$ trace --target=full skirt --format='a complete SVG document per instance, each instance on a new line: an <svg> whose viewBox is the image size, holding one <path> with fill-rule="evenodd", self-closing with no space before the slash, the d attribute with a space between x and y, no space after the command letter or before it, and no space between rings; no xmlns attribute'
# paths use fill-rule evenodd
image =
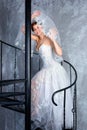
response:
<svg viewBox="0 0 87 130"><path fill-rule="evenodd" d="M44 130L62 130L64 123L63 125L64 119L64 91L57 93L54 98L55 98L55 103L56 101L57 105L56 107L52 102L52 95L54 92L63 88L65 88L70 85L69 80L69 79L65 70L61 65L60 63L56 63L55 65L48 67L44 67L37 73L36 74L32 79L31 84L31 116L33 123L32 130L33 130L37 127L39 127L43 129ZM66 92L66 98L65 115L65 125L68 129L72 127L73 122L73 118L72 109L73 107L72 102L72 98L71 91L69 88Z"/></svg>

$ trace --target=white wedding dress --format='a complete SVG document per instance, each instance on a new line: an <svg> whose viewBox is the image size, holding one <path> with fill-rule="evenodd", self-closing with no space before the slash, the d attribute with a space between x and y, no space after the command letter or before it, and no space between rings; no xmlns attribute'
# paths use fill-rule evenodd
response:
<svg viewBox="0 0 87 130"><path fill-rule="evenodd" d="M63 108L64 92L61 92L55 95L55 100L58 105L59 106L55 106L52 102L52 96L53 92L54 92L61 89L66 87L70 85L69 82L67 74L65 70L61 65L61 64L56 61L53 56L53 51L50 45L48 45L42 44L39 49L39 53L43 61L43 66L41 70L37 73L36 74L32 79L31 84L31 119L32 119L34 123L33 122L32 130L33 130L38 127L42 128L42 130L62 130L63 126ZM66 95L66 105L65 118L66 128L72 128L73 122L72 104L72 100L71 91L69 90L67 90Z"/></svg>

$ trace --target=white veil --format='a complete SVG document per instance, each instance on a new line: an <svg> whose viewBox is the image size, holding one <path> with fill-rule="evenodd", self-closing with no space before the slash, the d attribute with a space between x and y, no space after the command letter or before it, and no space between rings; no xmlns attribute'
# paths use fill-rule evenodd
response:
<svg viewBox="0 0 87 130"><path fill-rule="evenodd" d="M25 51L25 36L21 30L23 25L25 25L25 4L24 3L26 2L22 2L19 9L18 8L17 21L18 19L17 23L18 21L17 35L15 41L14 40L15 44L14 42L15 46L16 46L22 49L24 53Z"/></svg>
<svg viewBox="0 0 87 130"><path fill-rule="evenodd" d="M42 26L44 34L47 36L51 38L52 37L61 47L61 42L58 30L53 20L42 11L40 11L40 15L34 18L31 22L33 22L34 19L38 24ZM56 55L55 51L54 53L53 51L54 58L59 62L63 61L63 58L60 56ZM33 47L34 49L33 45L34 47L34 43L31 43L31 50L32 48L31 52L33 52Z"/></svg>

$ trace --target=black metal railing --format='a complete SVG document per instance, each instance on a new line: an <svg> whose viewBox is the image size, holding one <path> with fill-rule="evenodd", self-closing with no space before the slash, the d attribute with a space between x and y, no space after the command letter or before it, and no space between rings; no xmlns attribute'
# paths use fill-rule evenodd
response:
<svg viewBox="0 0 87 130"><path fill-rule="evenodd" d="M29 100L31 100L26 97L29 97L29 93L28 89L29 91L28 87L30 87L29 83L26 82L29 82L29 78L26 73L28 73L28 69L27 71L25 67L25 71L27 72L24 72L24 78L22 79L18 78L20 79L16 78L17 76L16 77L17 73L16 75L17 59L16 60L17 56L17 51L20 51L24 55L26 60L24 61L24 65L26 62L26 65L28 61L29 62L29 58L28 60L25 54L29 51L27 50L24 54L24 51L22 49L7 43L1 40L0 41L0 71L1 69L0 76L0 105L5 108L9 108L8 109L22 113L26 114L25 115L25 130L29 130L31 126L32 125L28 122L31 116L29 113L30 113L30 108L29 104L30 106ZM2 70L3 68L3 48L5 48L5 45L7 50L7 46L11 48L9 49L14 49L14 61L13 65L14 63L13 72L13 77L12 79L8 79L4 80L3 76L4 77ZM17 91L16 90L16 84L20 87L21 87L21 83L24 84L24 88L25 88L23 92L23 90L19 92ZM6 93L5 89L6 90L5 88L3 92L3 87L9 88L8 87L11 85L13 85L14 88L13 91L9 92L11 91L7 91ZM29 63L27 64L29 65ZM20 96L20 100L19 98Z"/></svg>
<svg viewBox="0 0 87 130"><path fill-rule="evenodd" d="M17 59L17 51L21 51L21 53L23 53L22 49L21 49L17 47L12 45L0 40L0 71L1 69L0 75L0 79L1 77L0 82L0 105L5 108L9 108L8 109L23 113L25 113L25 98L26 92L17 92L15 88L16 88L16 84L19 84L19 87L21 83L24 83L24 85L26 80L24 76L24 79L16 79L16 67L17 63L15 62L17 62L16 57ZM4 49L6 45L6 50L8 46L9 47L12 49L14 49L15 53L14 54L14 61L13 76L15 78L11 79L7 79L5 80L4 81L3 76L4 78L2 70L3 68L3 63L2 65L3 61L3 47ZM13 91L11 92L9 92L3 91L3 87L7 87L6 88L10 86L8 85L13 85L14 87ZM16 97L24 97L24 100L20 100ZM28 130L27 128L26 130Z"/></svg>
<svg viewBox="0 0 87 130"><path fill-rule="evenodd" d="M8 106L17 105L21 105L22 103L22 106L25 102L26 101L22 101L15 99L15 96L25 96L25 92L17 92L15 89L16 85L15 87L15 84L25 83L26 79L25 81L25 77L24 79L16 79L16 66L17 62L16 64L17 59L16 61L17 54L17 50L21 51L22 52L23 52L22 49L21 49L17 47L7 43L1 40L0 41L0 47L1 51L0 58L1 59L0 62L1 63L0 68L1 72L0 73L1 78L0 83L0 104L6 107L7 106L9 108ZM14 67L13 71L14 75L14 79L9 79L5 80L1 77L3 77L3 71L2 73L3 66L2 61L3 63L3 49L5 46L12 47L10 48L15 50L14 59ZM12 92L3 92L3 87L8 86L10 85L14 85L14 91ZM14 97L14 99L10 99L9 97ZM17 109L18 111L18 108ZM16 112L16 109L15 110Z"/></svg>
<svg viewBox="0 0 87 130"><path fill-rule="evenodd" d="M52 101L55 106L59 105L55 102L55 95L61 92L64 92L64 98L63 113L64 113L63 116L64 121L63 124L64 128L62 129L66 130L66 122L65 124L66 120L65 121L66 117L65 116L66 112L65 114L66 106L66 96L67 90L71 89L75 90L73 92L73 106L72 110L73 114L73 126L72 130L77 130L77 89L76 84L77 78L77 74L76 70L72 64L65 60L62 62L65 63L69 65L70 77L70 85L65 87L65 88L55 91L52 96ZM72 70L74 73L74 81L72 78Z"/></svg>

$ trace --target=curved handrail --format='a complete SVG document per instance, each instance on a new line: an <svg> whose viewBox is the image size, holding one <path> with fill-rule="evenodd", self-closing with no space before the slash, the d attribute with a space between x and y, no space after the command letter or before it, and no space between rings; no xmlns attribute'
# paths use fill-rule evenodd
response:
<svg viewBox="0 0 87 130"><path fill-rule="evenodd" d="M62 60L65 62L70 65L70 68L71 66L75 73L75 79L73 83L67 87L56 91L52 94L52 101L55 106L57 106L57 105L54 100L55 93L56 94L60 92L70 88L76 83L77 79L77 74L76 70L73 66L72 64L65 60Z"/></svg>

